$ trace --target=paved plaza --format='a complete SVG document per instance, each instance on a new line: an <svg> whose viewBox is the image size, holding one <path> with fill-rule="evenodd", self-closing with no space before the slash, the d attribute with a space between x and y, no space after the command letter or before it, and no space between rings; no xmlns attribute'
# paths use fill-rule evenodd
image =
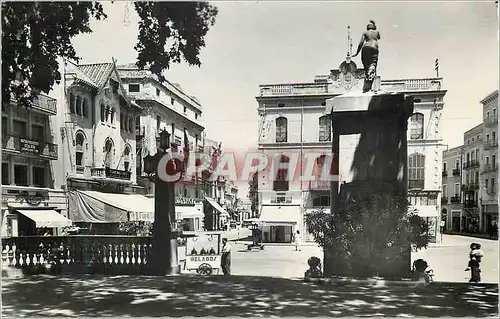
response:
<svg viewBox="0 0 500 319"><path fill-rule="evenodd" d="M498 272L498 246L496 241L479 240L457 236L444 236L444 243L432 245L429 249L417 253L413 258L425 257L435 270L437 282L427 285L419 283L363 282L338 282L331 284L307 283L301 280L306 269L307 258L314 255L322 258L321 248L313 245L304 245L299 253L293 246L279 245L269 245L262 251L248 251L243 243L233 243L232 276L212 276L184 275L169 277L126 276L37 276L2 280L3 314L7 317L55 316L261 316L428 316L498 316L498 286L492 283L469 284L464 269L467 262L468 246L471 240L482 242L485 255L482 267L484 282L494 282Z"/></svg>

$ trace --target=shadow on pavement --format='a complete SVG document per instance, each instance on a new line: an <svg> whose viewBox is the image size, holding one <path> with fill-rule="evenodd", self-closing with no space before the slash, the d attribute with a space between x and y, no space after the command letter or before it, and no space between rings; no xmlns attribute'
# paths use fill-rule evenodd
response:
<svg viewBox="0 0 500 319"><path fill-rule="evenodd" d="M498 286L485 284L475 285L456 283L437 283L427 286L410 286L402 285L384 286L368 284L353 284L321 285L295 280L279 278L239 276L215 276L211 277L191 276L164 277L160 278L149 277L116 276L111 277L95 276L61 277L37 276L2 281L3 316L10 317L47 316L182 316L355 316L402 316L406 315L435 317L440 316L497 316Z"/></svg>

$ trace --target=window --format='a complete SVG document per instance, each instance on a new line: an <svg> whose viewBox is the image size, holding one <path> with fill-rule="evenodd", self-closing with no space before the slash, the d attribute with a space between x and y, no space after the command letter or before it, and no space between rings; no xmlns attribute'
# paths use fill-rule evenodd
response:
<svg viewBox="0 0 500 319"><path fill-rule="evenodd" d="M486 160L485 163L487 167L489 164L489 157L486 157Z"/></svg>
<svg viewBox="0 0 500 319"><path fill-rule="evenodd" d="M198 115L199 114L195 113L195 119L198 119Z"/></svg>
<svg viewBox="0 0 500 319"><path fill-rule="evenodd" d="M187 112L187 108L185 105L183 108L183 112L186 113Z"/></svg>
<svg viewBox="0 0 500 319"><path fill-rule="evenodd" d="M493 143L494 143L498 142L496 140L496 133L494 130L492 133L492 137Z"/></svg>
<svg viewBox="0 0 500 319"><path fill-rule="evenodd" d="M488 133L486 136L486 142L489 142L490 135Z"/></svg>
<svg viewBox="0 0 500 319"><path fill-rule="evenodd" d="M28 186L28 169L27 165L15 164L14 167L14 184L20 186Z"/></svg>
<svg viewBox="0 0 500 319"><path fill-rule="evenodd" d="M488 111L486 114L486 119L489 119L490 115L490 114Z"/></svg>
<svg viewBox="0 0 500 319"><path fill-rule="evenodd" d="M17 120L13 120L13 135L19 137L27 137L27 127L26 122Z"/></svg>
<svg viewBox="0 0 500 319"><path fill-rule="evenodd" d="M2 185L6 185L10 184L9 173L9 164L4 162L2 162Z"/></svg>
<svg viewBox="0 0 500 319"><path fill-rule="evenodd" d="M409 189L424 189L425 169L425 157L423 154L415 153L410 155L408 159L408 171Z"/></svg>
<svg viewBox="0 0 500 319"><path fill-rule="evenodd" d="M419 113L416 113L411 116L410 121L410 139L423 139L424 135L424 118L423 114Z"/></svg>
<svg viewBox="0 0 500 319"><path fill-rule="evenodd" d="M127 146L126 145L124 152L124 169L125 171L129 171L130 165L130 148Z"/></svg>
<svg viewBox="0 0 500 319"><path fill-rule="evenodd" d="M460 183L455 183L454 188L454 196L459 196L460 194Z"/></svg>
<svg viewBox="0 0 500 319"><path fill-rule="evenodd" d="M74 114L75 112L76 114L75 105L75 99L73 93L70 93L69 101L69 105L70 113Z"/></svg>
<svg viewBox="0 0 500 319"><path fill-rule="evenodd" d="M123 131L125 129L124 120L124 115L122 114L120 114L120 126Z"/></svg>
<svg viewBox="0 0 500 319"><path fill-rule="evenodd" d="M492 167L495 168L497 164L496 161L496 155L492 155Z"/></svg>
<svg viewBox="0 0 500 319"><path fill-rule="evenodd" d="M283 103L278 103L278 107L281 107L279 108L284 107L285 107L285 104Z"/></svg>
<svg viewBox="0 0 500 319"><path fill-rule="evenodd" d="M493 119L497 120L496 119L496 109L493 109L492 111L493 115L492 113L493 116Z"/></svg>
<svg viewBox="0 0 500 319"><path fill-rule="evenodd" d="M491 193L494 194L496 193L496 187L495 178L491 178Z"/></svg>
<svg viewBox="0 0 500 319"><path fill-rule="evenodd" d="M456 159L456 163L455 168L458 169L460 168L460 160L458 159Z"/></svg>
<svg viewBox="0 0 500 319"><path fill-rule="evenodd" d="M111 108L110 113L110 121L112 125L114 123L115 109L113 108Z"/></svg>
<svg viewBox="0 0 500 319"><path fill-rule="evenodd" d="M136 133L137 131L140 135L140 116L137 116L135 119L135 125Z"/></svg>
<svg viewBox="0 0 500 319"><path fill-rule="evenodd" d="M109 139L107 139L105 143L104 152L105 152L105 156L104 163L105 167L111 167L113 163L112 164L113 158L112 159L113 153L113 142Z"/></svg>
<svg viewBox="0 0 500 319"><path fill-rule="evenodd" d="M313 207L329 207L330 205L330 196L320 196L313 199Z"/></svg>
<svg viewBox="0 0 500 319"><path fill-rule="evenodd" d="M33 139L35 140L44 141L45 139L45 137L44 126L35 124L32 124L32 130L31 134Z"/></svg>
<svg viewBox="0 0 500 319"><path fill-rule="evenodd" d="M83 98L82 113L82 115L86 118L88 118L89 114L88 100L87 98Z"/></svg>
<svg viewBox="0 0 500 319"><path fill-rule="evenodd" d="M449 198L448 197L448 193L447 186L445 183L443 186L443 193L442 197L445 199Z"/></svg>
<svg viewBox="0 0 500 319"><path fill-rule="evenodd" d="M76 98L76 113L77 115L81 115L83 114L82 109L82 98L78 95Z"/></svg>
<svg viewBox="0 0 500 319"><path fill-rule="evenodd" d="M288 191L289 189L288 173L289 167L289 163L290 159L286 156L280 156L279 160L274 160L276 167L282 166L280 167L286 166L285 168L281 168L277 169L275 179L273 182L273 190L276 191ZM282 165L282 164L286 164L287 165Z"/></svg>
<svg viewBox="0 0 500 319"><path fill-rule="evenodd" d="M138 84L129 84L128 86L129 92L140 92L140 85Z"/></svg>
<svg viewBox="0 0 500 319"><path fill-rule="evenodd" d="M447 172L447 162L443 162L443 172Z"/></svg>
<svg viewBox="0 0 500 319"><path fill-rule="evenodd" d="M171 105L174 105L175 100L172 96L171 99Z"/></svg>
<svg viewBox="0 0 500 319"><path fill-rule="evenodd" d="M331 122L327 116L323 116L319 118L319 141L321 142L330 141L331 139Z"/></svg>
<svg viewBox="0 0 500 319"><path fill-rule="evenodd" d="M46 187L46 171L44 167L33 166L33 182L34 186L39 187Z"/></svg>
<svg viewBox="0 0 500 319"><path fill-rule="evenodd" d="M171 136L175 136L175 123L172 122L171 126L172 128Z"/></svg>
<svg viewBox="0 0 500 319"><path fill-rule="evenodd" d="M161 120L161 116L157 115L159 116L156 116L156 125L157 131L160 131Z"/></svg>
<svg viewBox="0 0 500 319"><path fill-rule="evenodd" d="M161 91L160 90L159 88L156 88L156 95L159 96L160 96Z"/></svg>
<svg viewBox="0 0 500 319"><path fill-rule="evenodd" d="M276 119L276 142L287 142L287 119L284 117L280 117Z"/></svg>
<svg viewBox="0 0 500 319"><path fill-rule="evenodd" d="M81 133L77 133L76 138L76 166L82 166L84 165L83 161L84 149L85 136Z"/></svg>
<svg viewBox="0 0 500 319"><path fill-rule="evenodd" d="M488 189L489 187L489 179L485 179L485 188L487 193L489 193Z"/></svg>
<svg viewBox="0 0 500 319"><path fill-rule="evenodd" d="M8 134L8 122L9 122L7 117L2 117L2 135L5 136Z"/></svg>
<svg viewBox="0 0 500 319"><path fill-rule="evenodd" d="M100 106L100 114L101 122L105 122L106 118L106 111L105 107L103 103L101 103Z"/></svg>

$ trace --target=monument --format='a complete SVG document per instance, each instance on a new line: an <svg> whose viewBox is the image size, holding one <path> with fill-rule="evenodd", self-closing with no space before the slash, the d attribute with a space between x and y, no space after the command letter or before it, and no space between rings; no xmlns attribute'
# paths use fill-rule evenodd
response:
<svg viewBox="0 0 500 319"><path fill-rule="evenodd" d="M377 77L377 68L379 52L378 40L380 40L380 34L376 27L375 22L371 19L362 35L356 53L352 56L355 57L361 52L361 58L365 73L365 78L364 82L363 91L365 93L373 89L373 84Z"/></svg>
<svg viewBox="0 0 500 319"><path fill-rule="evenodd" d="M407 125L408 119L413 112L413 99L401 93L395 93L372 90L373 82L376 78L376 70L378 58L378 47L377 40L381 38L372 20L363 35L355 57L361 50L365 76L365 84L362 90L351 90L344 94L327 100L325 114L331 117L333 131L332 142L333 172L337 172L339 180L331 184L331 213L335 213L344 210L349 203L361 198L368 198L375 195L387 195L400 198L406 197L407 189ZM390 276L409 277L410 265L410 252L408 246L408 253L394 262L387 271ZM336 269L335 259L326 248L324 254L324 272L326 276L337 275L344 275L340 269Z"/></svg>

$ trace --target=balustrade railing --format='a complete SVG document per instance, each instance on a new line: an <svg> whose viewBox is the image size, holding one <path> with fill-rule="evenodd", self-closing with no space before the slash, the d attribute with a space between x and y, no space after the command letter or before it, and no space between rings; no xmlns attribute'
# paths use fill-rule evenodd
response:
<svg viewBox="0 0 500 319"><path fill-rule="evenodd" d="M44 273L50 260L57 265L62 273L90 273L113 274L145 274L151 248L151 237L123 236L105 236L77 235L75 236L31 236L2 238L2 266L20 268L30 273Z"/></svg>

